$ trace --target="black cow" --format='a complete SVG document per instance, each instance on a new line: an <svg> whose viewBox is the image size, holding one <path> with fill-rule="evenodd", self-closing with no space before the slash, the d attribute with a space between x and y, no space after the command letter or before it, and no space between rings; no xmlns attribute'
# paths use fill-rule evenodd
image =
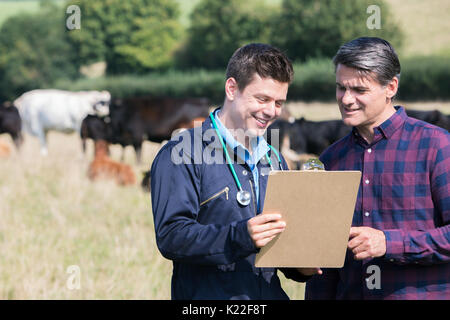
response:
<svg viewBox="0 0 450 320"><path fill-rule="evenodd" d="M142 97L134 97L136 98L118 99L113 100L110 107L111 124L113 129L112 143L118 143L123 146L132 145L135 149L138 162L140 162L141 156L141 149L143 141L146 140L159 143L165 140L169 140L174 130L179 128L181 124L188 123L195 118L208 116L210 104L209 100L205 98L164 98Z"/></svg>
<svg viewBox="0 0 450 320"><path fill-rule="evenodd" d="M351 128L344 125L341 120L315 121L309 121L302 118L291 123L281 120L276 121L268 130L279 129L280 144L283 144L283 140L288 136L290 149L299 154L303 153L320 155L328 146L340 139L350 132ZM437 110L428 111L410 110L406 110L408 116L418 119L443 128L449 130L450 125L449 116L444 114Z"/></svg>
<svg viewBox="0 0 450 320"><path fill-rule="evenodd" d="M112 134L112 128L110 124L110 116L102 117L95 115L87 115L83 120L81 124L80 134L82 141L82 147L84 154L86 151L86 139L90 138L95 141L102 140L109 141Z"/></svg>
<svg viewBox="0 0 450 320"><path fill-rule="evenodd" d="M4 133L8 133L11 137L17 149L20 149L20 147L23 142L23 138L21 130L22 128L22 122L18 110L14 105L9 102L5 102L0 105L0 134Z"/></svg>
<svg viewBox="0 0 450 320"><path fill-rule="evenodd" d="M319 155L330 145L346 135L351 131L350 127L345 126L341 120L315 121L311 121L301 118L292 123L280 120L276 121L268 130L279 129L280 149L287 137L289 140L289 148L299 154L312 154Z"/></svg>
<svg viewBox="0 0 450 320"><path fill-rule="evenodd" d="M123 99L113 99L110 105L110 109L109 122L106 122L108 118L101 118L93 116L87 117L84 122L85 126L82 130L82 137L91 138L95 140L100 136L107 135L107 141L113 144L119 144L124 147L130 145L134 146L138 163L140 164L142 143L146 140L159 143L166 140L170 140L173 131L181 127L191 126L192 120L199 118L205 118L208 116L210 104L208 99L204 98L164 98L142 97L134 97Z"/></svg>
<svg viewBox="0 0 450 320"><path fill-rule="evenodd" d="M405 109L408 116L421 120L440 127L445 129L450 132L450 117L449 115L445 115L441 112L439 110L425 111L409 109Z"/></svg>
<svg viewBox="0 0 450 320"><path fill-rule="evenodd" d="M143 191L148 192L152 191L151 190L151 170L149 170L142 173L144 174L143 178L141 182L141 186L143 190Z"/></svg>

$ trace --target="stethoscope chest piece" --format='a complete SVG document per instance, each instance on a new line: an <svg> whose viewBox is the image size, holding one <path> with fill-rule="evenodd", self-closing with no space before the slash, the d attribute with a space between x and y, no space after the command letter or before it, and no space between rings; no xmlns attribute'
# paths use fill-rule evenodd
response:
<svg viewBox="0 0 450 320"><path fill-rule="evenodd" d="M229 155L222 136L219 131L213 114L211 111L210 118L214 128L223 148L227 163L231 171L237 186L239 190L237 193L236 198L238 203L243 206L248 206L251 200L251 196L250 192L243 190L242 186L233 166L232 161ZM277 156L279 162L280 168L282 168L281 163L281 159L276 151L273 147L269 145L270 149L274 151ZM272 166L271 162L270 158L266 153L266 157L271 168Z"/></svg>
<svg viewBox="0 0 450 320"><path fill-rule="evenodd" d="M247 206L249 205L251 200L251 196L250 192L243 190L241 190L237 192L236 198L238 203L243 206Z"/></svg>

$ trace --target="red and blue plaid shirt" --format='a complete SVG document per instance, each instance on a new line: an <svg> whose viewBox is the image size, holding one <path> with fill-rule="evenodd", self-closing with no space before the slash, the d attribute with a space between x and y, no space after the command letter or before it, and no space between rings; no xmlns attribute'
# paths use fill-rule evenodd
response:
<svg viewBox="0 0 450 320"><path fill-rule="evenodd" d="M352 225L369 227L384 231L386 238L386 254L382 257L355 261L352 252L348 249L344 267L340 269L324 269L323 276L314 276L306 285L306 299L450 299L450 135L448 131L415 119L408 117L402 107L396 107L397 111L394 115L374 130L374 141L370 145L360 136L355 128L351 133L328 148L320 157L327 170L359 170L363 173L358 195Z"/></svg>

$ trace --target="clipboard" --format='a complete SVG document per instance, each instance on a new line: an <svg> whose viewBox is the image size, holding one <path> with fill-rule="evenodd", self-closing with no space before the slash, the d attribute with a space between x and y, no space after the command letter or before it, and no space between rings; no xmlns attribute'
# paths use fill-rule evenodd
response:
<svg viewBox="0 0 450 320"><path fill-rule="evenodd" d="M356 200L361 178L361 171L291 171L272 171L269 175L264 206L264 212L280 212L286 224L285 230L266 245L256 254L255 267L323 267L340 268L344 265L347 246Z"/></svg>

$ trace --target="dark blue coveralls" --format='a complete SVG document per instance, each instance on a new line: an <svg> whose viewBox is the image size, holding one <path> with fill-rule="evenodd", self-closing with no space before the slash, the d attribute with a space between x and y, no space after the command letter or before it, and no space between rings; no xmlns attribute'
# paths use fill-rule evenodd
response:
<svg viewBox="0 0 450 320"><path fill-rule="evenodd" d="M237 186L223 155L223 150L214 131L211 131L211 120L207 118L201 128L191 129L174 138L161 149L153 162L151 170L151 194L157 245L163 256L173 261L173 269L171 293L173 299L289 299L280 284L276 268L258 268L254 266L255 255L258 251L250 237L247 228L247 221L263 211L265 194L270 167L265 158L258 163L260 190L260 210L257 209L253 177L247 164L242 161L233 164L244 190L251 192L252 200L248 206L243 207L236 200ZM303 276L294 269L281 268L287 278L297 281L305 281L310 278ZM221 164L208 164L208 155L221 158ZM279 169L279 161L275 154L270 154L270 158L275 169ZM282 168L288 170L286 162L282 157ZM236 157L229 148L231 158ZM184 160L179 164L181 155Z"/></svg>

